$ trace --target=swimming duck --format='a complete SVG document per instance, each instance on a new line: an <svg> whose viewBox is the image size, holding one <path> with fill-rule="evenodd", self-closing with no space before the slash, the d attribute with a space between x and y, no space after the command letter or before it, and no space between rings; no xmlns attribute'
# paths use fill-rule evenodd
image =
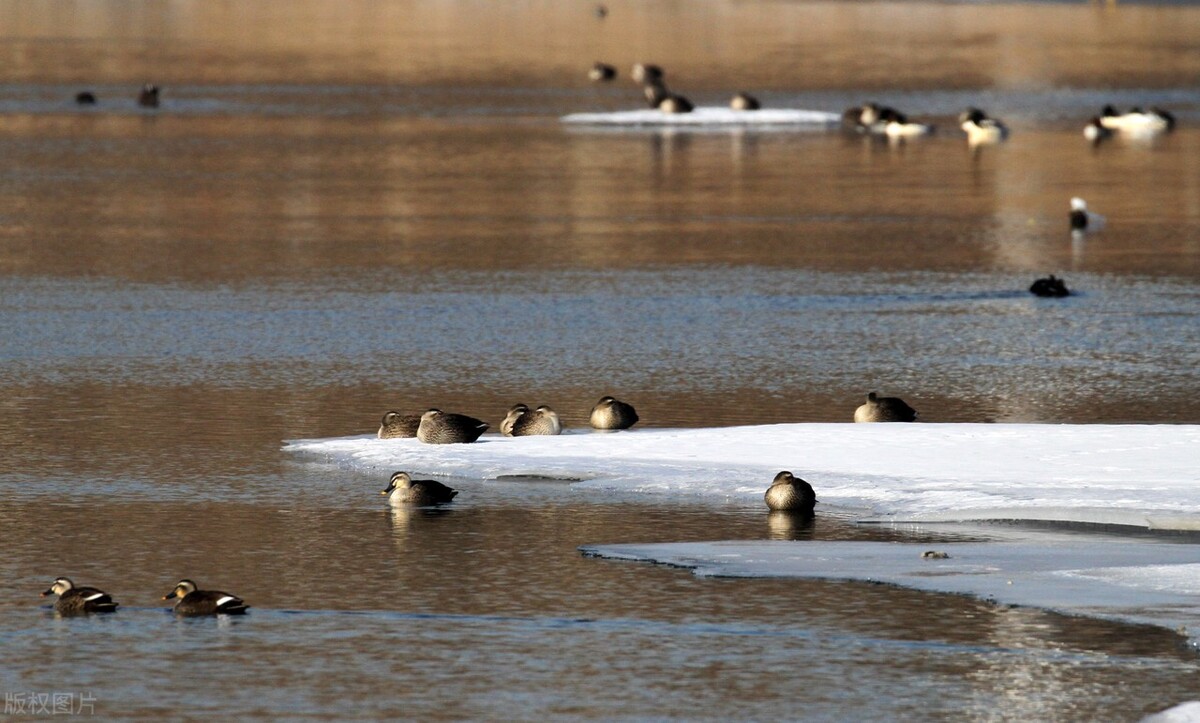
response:
<svg viewBox="0 0 1200 723"><path fill-rule="evenodd" d="M523 415L529 412L529 407L521 402L510 407L504 419L500 425L500 431L503 436L513 436L513 427L516 421Z"/></svg>
<svg viewBox="0 0 1200 723"><path fill-rule="evenodd" d="M643 86L643 93L649 107L657 109L663 101L670 97L671 93L663 83L659 82L652 82Z"/></svg>
<svg viewBox="0 0 1200 723"><path fill-rule="evenodd" d="M597 61L593 65L588 74L589 80L600 82L605 82L613 80L617 74L616 69L612 66L603 62Z"/></svg>
<svg viewBox="0 0 1200 723"><path fill-rule="evenodd" d="M1138 106L1125 113L1120 113L1111 105L1106 105L1102 110L1100 121L1103 126L1112 130L1136 134L1141 133L1159 133L1173 130L1175 123L1175 117L1170 113L1158 108L1153 108L1148 111L1144 111Z"/></svg>
<svg viewBox="0 0 1200 723"><path fill-rule="evenodd" d="M1029 291L1038 297L1057 298L1068 296L1070 293L1066 286L1064 281L1052 274L1046 278L1039 278L1030 286Z"/></svg>
<svg viewBox="0 0 1200 723"><path fill-rule="evenodd" d="M186 579L179 581L172 592L162 598L163 600L178 599L174 606L174 612L179 615L190 616L201 616L223 614L243 614L249 607L241 598L225 592L212 590L199 590L193 581Z"/></svg>
<svg viewBox="0 0 1200 723"><path fill-rule="evenodd" d="M913 422L917 415L914 409L898 397L878 397L874 391L867 395L866 402L857 408L854 414L854 422Z"/></svg>
<svg viewBox="0 0 1200 723"><path fill-rule="evenodd" d="M1082 198L1074 197L1070 202L1071 210L1069 216L1071 230L1079 231L1092 231L1101 229L1105 222L1104 217L1088 210L1086 202Z"/></svg>
<svg viewBox="0 0 1200 723"><path fill-rule="evenodd" d="M520 415L514 422L511 432L511 436L557 435L561 433L562 427L559 417L555 411L546 405L539 405L535 410Z"/></svg>
<svg viewBox="0 0 1200 723"><path fill-rule="evenodd" d="M55 579L50 588L41 593L42 598L54 594L59 596L53 607L56 612L62 615L76 615L90 613L101 613L114 612L118 606L107 593L92 587L75 587L70 578L60 577Z"/></svg>
<svg viewBox="0 0 1200 723"><path fill-rule="evenodd" d="M685 97L677 94L671 93L658 104L658 109L664 113L675 114L691 113L694 109L694 105Z"/></svg>
<svg viewBox="0 0 1200 723"><path fill-rule="evenodd" d="M1086 139L1094 144L1097 144L1113 135L1113 130L1105 126L1100 117L1096 116L1091 119L1084 129L1083 134Z"/></svg>
<svg viewBox="0 0 1200 723"><path fill-rule="evenodd" d="M631 77L634 82L645 85L645 84L661 82L664 78L665 74L661 67L653 64L636 63L631 70Z"/></svg>
<svg viewBox="0 0 1200 723"><path fill-rule="evenodd" d="M421 419L420 415L404 415L394 411L390 411L383 416L377 435L378 439L403 438L409 438L416 437Z"/></svg>
<svg viewBox="0 0 1200 723"><path fill-rule="evenodd" d="M604 396L594 406L590 414L590 423L593 428L600 429L627 429L633 426L639 419L634 407L610 396Z"/></svg>
<svg viewBox="0 0 1200 723"><path fill-rule="evenodd" d="M967 134L969 145L995 144L1007 139L1009 132L1007 126L998 120L987 116L982 110L972 107L963 112L959 117L960 128Z"/></svg>
<svg viewBox="0 0 1200 723"><path fill-rule="evenodd" d="M159 93L160 89L157 85L147 84L142 87L139 93L137 101L141 107L156 108L159 106Z"/></svg>
<svg viewBox="0 0 1200 723"><path fill-rule="evenodd" d="M387 488L380 493L389 496L389 501L411 503L422 505L428 505L448 503L457 495L457 491L439 482L432 480L413 480L407 472L400 471L393 474Z"/></svg>
<svg viewBox="0 0 1200 723"><path fill-rule="evenodd" d="M781 471L775 477L771 485L764 494L764 498L767 505L771 510L785 510L812 514L816 502L815 493L811 485L804 480L796 477L790 471Z"/></svg>
<svg viewBox="0 0 1200 723"><path fill-rule="evenodd" d="M760 102L754 97L743 92L739 92L731 99L730 106L733 110L740 110L744 111L751 110L759 110L761 106Z"/></svg>
<svg viewBox="0 0 1200 723"><path fill-rule="evenodd" d="M91 91L80 91L75 96L75 102L79 105L94 105L97 101L96 97Z"/></svg>
<svg viewBox="0 0 1200 723"><path fill-rule="evenodd" d="M422 415L416 436L420 441L431 444L468 443L476 441L489 425L483 421L464 415L444 412L438 409L430 409Z"/></svg>

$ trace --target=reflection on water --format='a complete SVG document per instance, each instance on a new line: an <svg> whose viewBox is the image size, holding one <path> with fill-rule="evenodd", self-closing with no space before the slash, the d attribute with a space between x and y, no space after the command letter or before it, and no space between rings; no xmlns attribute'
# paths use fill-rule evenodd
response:
<svg viewBox="0 0 1200 723"><path fill-rule="evenodd" d="M445 406L497 423L512 402L536 396L577 428L603 393L632 399L647 426L700 426L793 421L847 421L867 390L904 395L930 421L1194 422L1200 299L1197 38L1200 12L1190 6L609 2L602 20L591 4L143 2L0 3L5 29L0 100L0 484L0 632L6 656L0 689L95 692L97 713L110 716L325 717L345 716L425 718L899 718L1130 719L1198 694L1196 662L1173 633L867 585L811 581L696 579L685 571L581 558L580 544L735 539L946 541L982 531L867 528L828 512L803 521L744 505L597 495L549 480L449 480L463 494L444 509L393 507L377 494L385 481L281 458L281 440L373 433L384 410ZM896 145L830 132L563 129L559 114L640 105L629 79L599 88L583 78L592 61L657 61L696 102L724 105L733 89L752 91L770 105L837 111L876 98L943 126L936 136ZM1168 106L1182 121L1169 137L1087 145L1082 124L1107 103ZM159 598L182 576L244 596L253 608L244 620L175 620ZM36 595L61 574L112 592L123 608L108 618L56 619ZM971 151L951 121L967 105L980 105L1014 129L1004 145ZM1065 213L1073 195L1110 218L1104 232L1071 238ZM1041 301L1023 290L1049 272L1065 278L1075 297ZM164 85L161 109L138 109L134 92L147 79ZM95 107L77 108L72 97L85 86L98 95Z"/></svg>

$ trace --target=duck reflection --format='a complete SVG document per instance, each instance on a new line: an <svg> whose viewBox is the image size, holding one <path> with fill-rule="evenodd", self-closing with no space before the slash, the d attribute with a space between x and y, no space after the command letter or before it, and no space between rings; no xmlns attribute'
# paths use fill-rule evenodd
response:
<svg viewBox="0 0 1200 723"><path fill-rule="evenodd" d="M767 517L768 527L768 537L772 540L813 540L814 532L815 515L809 512L782 510L774 510L769 512Z"/></svg>
<svg viewBox="0 0 1200 723"><path fill-rule="evenodd" d="M390 521L393 543L397 549L402 551L406 549L410 533L414 533L423 525L432 523L453 513L455 509L441 506L424 507L398 503L389 505L388 516Z"/></svg>

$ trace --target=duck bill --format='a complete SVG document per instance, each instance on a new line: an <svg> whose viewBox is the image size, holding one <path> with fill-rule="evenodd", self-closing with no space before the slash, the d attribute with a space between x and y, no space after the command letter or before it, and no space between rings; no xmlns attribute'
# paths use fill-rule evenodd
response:
<svg viewBox="0 0 1200 723"><path fill-rule="evenodd" d="M177 597L175 592L172 592L162 597L162 600L169 600L173 599Z"/></svg>
<svg viewBox="0 0 1200 723"><path fill-rule="evenodd" d="M40 597L45 597L49 596L53 594L53 589L48 589L40 593Z"/></svg>

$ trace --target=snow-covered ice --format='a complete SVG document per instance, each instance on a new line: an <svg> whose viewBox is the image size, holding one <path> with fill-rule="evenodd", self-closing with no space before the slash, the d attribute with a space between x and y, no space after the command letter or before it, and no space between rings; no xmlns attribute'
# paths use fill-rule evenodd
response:
<svg viewBox="0 0 1200 723"><path fill-rule="evenodd" d="M840 124L841 118L839 114L823 111L796 109L763 109L755 111L736 111L726 107L696 107L693 112L680 114L667 113L654 109L606 112L589 112L568 114L559 118L562 123L588 125L623 126L665 125L670 126L732 126L788 125L826 127Z"/></svg>
<svg viewBox="0 0 1200 723"><path fill-rule="evenodd" d="M999 542L957 542L931 546L950 554L949 559L922 559L926 545L903 543L808 541L736 541L595 546L586 551L599 556L654 561L690 567L702 575L815 577L886 582L924 590L968 594L994 600L1200 631L1200 548L1184 533L1200 530L1200 425L1080 425L918 424L790 424L699 429L640 429L611 433L573 430L560 436L510 438L488 435L468 445L425 445L414 439L381 440L364 436L288 442L284 448L302 458L381 475L402 469L420 475L493 479L509 476L562 478L594 495L637 494L743 501L757 506L775 473L785 468L811 482L818 495L817 515L834 511L867 523L924 526L950 522L1005 520L1103 524L1094 534L1024 532ZM1120 529L1172 531L1164 536L1110 534Z"/></svg>
<svg viewBox="0 0 1200 723"><path fill-rule="evenodd" d="M944 522L995 519L1105 523L1157 529L1200 530L1200 425L1075 425L919 424L790 424L698 429L637 429L608 434L576 430L559 436L510 438L488 435L469 445L425 445L414 439L381 440L365 436L288 442L287 451L348 467L381 473L402 469L418 474L490 479L508 475L579 480L578 487L603 490L759 500L776 472L787 469L812 483L822 506L862 510L864 520L883 522Z"/></svg>

